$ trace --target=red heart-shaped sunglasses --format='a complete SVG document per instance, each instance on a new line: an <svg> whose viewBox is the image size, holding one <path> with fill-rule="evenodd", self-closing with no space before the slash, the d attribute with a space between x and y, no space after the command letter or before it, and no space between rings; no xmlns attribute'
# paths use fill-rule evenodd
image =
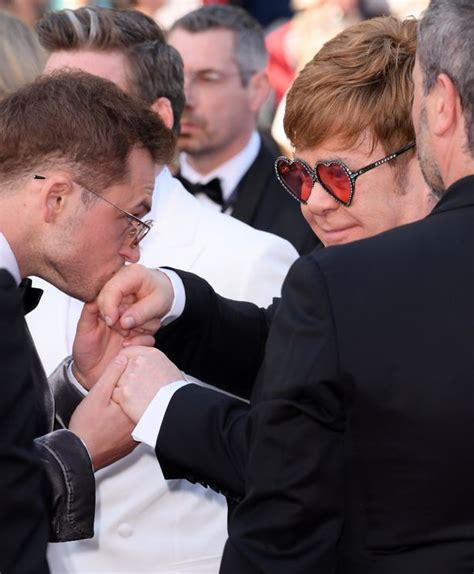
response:
<svg viewBox="0 0 474 574"><path fill-rule="evenodd" d="M415 147L414 141L399 150L354 172L350 170L344 162L338 160L318 161L313 170L304 160L300 159L291 160L283 156L278 157L275 162L275 168L278 179L284 188L299 202L306 204L311 194L314 184L319 182L326 192L339 203L347 207L351 205L355 189L355 180L364 173L394 159L405 152Z"/></svg>

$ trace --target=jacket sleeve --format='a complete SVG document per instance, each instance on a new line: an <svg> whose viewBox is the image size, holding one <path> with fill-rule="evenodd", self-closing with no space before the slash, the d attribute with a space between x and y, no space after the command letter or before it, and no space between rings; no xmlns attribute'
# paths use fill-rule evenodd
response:
<svg viewBox="0 0 474 574"><path fill-rule="evenodd" d="M225 495L227 499L236 502L242 497L244 490L244 476L247 453L245 437L245 427L248 411L248 403L223 393L196 385L190 384L179 389L173 396L169 404L159 432L155 450L164 475L167 479L184 478L194 483L199 483Z"/></svg>
<svg viewBox="0 0 474 574"><path fill-rule="evenodd" d="M274 311L278 304L278 298L268 309L262 309L251 303L233 301L219 296L206 281L190 273L178 271L184 285L186 294L186 304L182 316L168 326L159 330L155 337L157 347L161 350L183 371L209 384L243 398L249 398L262 360L269 327Z"/></svg>
<svg viewBox="0 0 474 574"><path fill-rule="evenodd" d="M82 400L87 395L85 390L83 394L78 390L74 384L70 381L69 368L72 362L72 355L63 360L48 378L48 382L54 397L55 411L55 415L57 423L60 427L67 428L71 417L74 411Z"/></svg>
<svg viewBox="0 0 474 574"><path fill-rule="evenodd" d="M35 439L36 450L40 457L46 474L50 521L50 542L62 542L91 538L94 534L95 492L94 472L89 454L84 444L78 436L66 429L72 414L84 396L69 382L67 369L71 359L67 357L49 377L48 382L54 396L55 414L55 430Z"/></svg>
<svg viewBox="0 0 474 574"><path fill-rule="evenodd" d="M59 542L89 538L93 536L93 530L95 507L95 483L94 474L90 457L86 447L77 435L66 429L57 429L46 435L35 439L36 448L42 462L47 478L47 486L51 528L50 541Z"/></svg>
<svg viewBox="0 0 474 574"><path fill-rule="evenodd" d="M221 570L227 574L271 572L275 574L305 574L309 572L336 572L337 545L342 533L344 505L344 448L345 408L350 396L351 382L344 379L340 369L336 330L333 320L331 305L324 278L316 261L306 256L295 264L284 285L281 305L272 323L265 356L248 419L246 434L248 452L246 470L245 496L234 512L229 523L229 539L225 549Z"/></svg>
<svg viewBox="0 0 474 574"><path fill-rule="evenodd" d="M48 381L53 392L56 412L55 423L56 430L35 440L37 450L41 458L48 480L49 501L51 528L50 541L59 542L93 537L93 530L95 507L95 481L92 463L87 449L79 437L66 428L73 412L84 396L69 382L67 370L71 358L66 358L50 376Z"/></svg>

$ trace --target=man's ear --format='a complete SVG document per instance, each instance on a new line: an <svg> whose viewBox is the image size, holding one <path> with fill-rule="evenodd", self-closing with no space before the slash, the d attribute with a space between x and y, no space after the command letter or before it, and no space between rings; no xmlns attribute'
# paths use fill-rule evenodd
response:
<svg viewBox="0 0 474 574"><path fill-rule="evenodd" d="M41 184L38 197L38 201L40 205L40 212L45 223L52 223L60 217L65 210L70 196L74 190L74 184L71 178L65 175L53 175L43 180L39 180Z"/></svg>
<svg viewBox="0 0 474 574"><path fill-rule="evenodd" d="M258 113L270 94L270 86L266 70L264 70L255 73L250 77L248 86L250 101L250 105L253 112Z"/></svg>
<svg viewBox="0 0 474 574"><path fill-rule="evenodd" d="M431 101L430 109L428 113L431 113L431 125L434 133L438 136L443 136L448 132L456 128L459 112L462 116L460 97L456 87L448 75L441 73L437 78L435 84L430 91Z"/></svg>
<svg viewBox="0 0 474 574"><path fill-rule="evenodd" d="M172 129L174 122L174 116L171 103L169 99L165 97L161 97L156 99L151 106L151 108L154 112L158 114L167 128Z"/></svg>

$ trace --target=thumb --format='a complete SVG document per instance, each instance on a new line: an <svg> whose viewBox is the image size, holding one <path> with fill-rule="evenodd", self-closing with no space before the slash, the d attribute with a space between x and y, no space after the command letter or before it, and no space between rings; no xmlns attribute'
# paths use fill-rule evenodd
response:
<svg viewBox="0 0 474 574"><path fill-rule="evenodd" d="M120 353L108 364L102 375L89 393L89 396L95 393L96 399L106 402L109 402L112 396L115 387L119 379L126 369L128 362L128 358L124 353Z"/></svg>
<svg viewBox="0 0 474 574"><path fill-rule="evenodd" d="M88 303L84 305L81 314L77 327L77 333L81 333L87 332L94 329L97 325L99 314L99 308L97 302L93 301L95 302Z"/></svg>

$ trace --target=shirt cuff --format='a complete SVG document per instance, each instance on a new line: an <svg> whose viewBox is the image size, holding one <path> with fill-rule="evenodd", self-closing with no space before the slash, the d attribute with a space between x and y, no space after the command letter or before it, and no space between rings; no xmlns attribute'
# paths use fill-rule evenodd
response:
<svg viewBox="0 0 474 574"><path fill-rule="evenodd" d="M72 368L73 363L72 359L67 366L67 377L70 383L84 396L86 396L88 392L79 382L74 375Z"/></svg>
<svg viewBox="0 0 474 574"><path fill-rule="evenodd" d="M132 431L132 437L135 441L143 443L155 449L158 436L167 408L175 392L182 387L190 383L184 380L180 380L169 384L161 388L150 403L138 423Z"/></svg>
<svg viewBox="0 0 474 574"><path fill-rule="evenodd" d="M172 270L160 268L160 271L166 275L171 281L174 293L174 299L170 310L161 320L162 327L169 324L180 317L183 313L186 301L185 289L182 281L178 274Z"/></svg>

